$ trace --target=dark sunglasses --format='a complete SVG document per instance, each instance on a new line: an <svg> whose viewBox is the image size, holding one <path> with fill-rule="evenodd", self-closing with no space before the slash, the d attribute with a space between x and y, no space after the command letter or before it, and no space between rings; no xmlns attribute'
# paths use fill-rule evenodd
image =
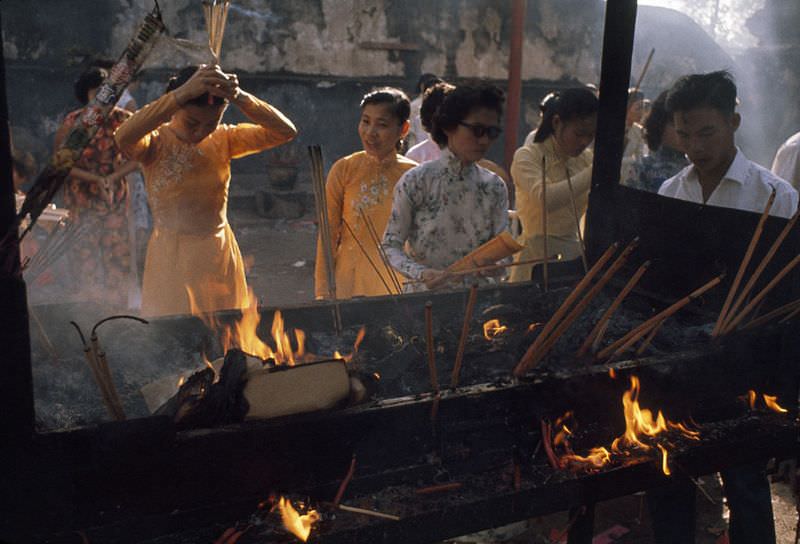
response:
<svg viewBox="0 0 800 544"><path fill-rule="evenodd" d="M464 122L459 122L459 124L470 129L476 138L482 138L485 134L491 140L495 139L501 134L502 130L500 127L494 126L488 126L481 124L472 124Z"/></svg>

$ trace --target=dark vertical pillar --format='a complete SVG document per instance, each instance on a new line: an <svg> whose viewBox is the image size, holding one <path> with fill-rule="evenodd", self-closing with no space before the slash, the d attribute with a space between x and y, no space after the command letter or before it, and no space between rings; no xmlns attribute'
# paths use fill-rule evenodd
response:
<svg viewBox="0 0 800 544"><path fill-rule="evenodd" d="M592 185L587 216L586 240L590 256L595 257L604 251L608 237L613 235L615 229L613 220L615 187L618 185L623 151L625 114L627 107L627 92L629 85L637 8L637 0L607 0L606 8L600 83L600 100L595 148Z"/></svg>
<svg viewBox="0 0 800 544"><path fill-rule="evenodd" d="M526 0L512 0L510 50L509 56L507 104L506 117L504 130L505 138L504 156L505 168L510 171L512 159L517 147L521 106L521 82L522 52L524 36L524 28L526 5Z"/></svg>
<svg viewBox="0 0 800 544"><path fill-rule="evenodd" d="M20 269L19 243L17 234L10 137L2 31L2 18L0 15L0 351L0 436L4 437L0 448L6 448L14 444L22 445L32 437L34 416L26 292Z"/></svg>

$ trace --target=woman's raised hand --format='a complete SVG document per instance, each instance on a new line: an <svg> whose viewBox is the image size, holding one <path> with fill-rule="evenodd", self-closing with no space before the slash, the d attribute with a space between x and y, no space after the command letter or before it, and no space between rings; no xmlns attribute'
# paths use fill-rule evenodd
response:
<svg viewBox="0 0 800 544"><path fill-rule="evenodd" d="M188 81L175 90L176 96L178 103L182 105L191 100L207 93L213 96L217 96L229 100L233 100L237 98L240 92L238 78L235 74L225 74L218 65L201 65Z"/></svg>

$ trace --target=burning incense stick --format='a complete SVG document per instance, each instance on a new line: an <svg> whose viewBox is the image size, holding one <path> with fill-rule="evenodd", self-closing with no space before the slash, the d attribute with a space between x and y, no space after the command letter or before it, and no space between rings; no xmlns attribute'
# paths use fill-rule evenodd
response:
<svg viewBox="0 0 800 544"><path fill-rule="evenodd" d="M720 283L725 275L721 275L716 277L691 293L673 304L666 309L652 317L600 352L596 358L603 359L610 356L615 357L623 353L659 323L665 319L671 316L694 300L701 296L706 292Z"/></svg>
<svg viewBox="0 0 800 544"><path fill-rule="evenodd" d="M795 300L779 307L762 316L752 320L742 327L742 330L745 330L758 327L784 314L788 314L780 320L780 323L790 320L800 309L800 300Z"/></svg>
<svg viewBox="0 0 800 544"><path fill-rule="evenodd" d="M439 386L435 358L435 351L433 341L432 302L428 301L425 305L426 346L427 350L427 359L429 370L431 385L433 390L437 395L439 392Z"/></svg>
<svg viewBox="0 0 800 544"><path fill-rule="evenodd" d="M723 326L724 329L730 320L736 313L746 298L752 290L756 282L759 278L782 244L784 240L794 226L800 216L800 208L787 223L773 243L767 253L756 268L727 314Z"/></svg>
<svg viewBox="0 0 800 544"><path fill-rule="evenodd" d="M419 495L425 495L454 490L459 489L464 485L460 482L451 482L447 483L429 486L416 489L415 493Z"/></svg>
<svg viewBox="0 0 800 544"><path fill-rule="evenodd" d="M230 4L230 0L203 0L203 8L209 40L209 48L216 63L219 64L221 53L221 47L224 35L228 11Z"/></svg>
<svg viewBox="0 0 800 544"><path fill-rule="evenodd" d="M655 337L662 327L666 320L666 318L659 323L653 327L651 331L636 351L635 353L637 356L642 355L649 346Z"/></svg>
<svg viewBox="0 0 800 544"><path fill-rule="evenodd" d="M584 356L591 347L602 340L608 322L620 305L637 284L639 280L647 270L652 262L646 260L637 270L601 317L584 342L577 354L578 358Z"/></svg>
<svg viewBox="0 0 800 544"><path fill-rule="evenodd" d="M469 327L477 298L478 284L473 284L470 289L462 327L461 335L459 339L458 347L454 365L451 377L451 387L456 388L459 382L460 372L469 331Z"/></svg>
<svg viewBox="0 0 800 544"><path fill-rule="evenodd" d="M331 237L327 205L327 200L324 175L324 169L321 146L313 145L308 147L311 163L311 174L315 200L320 239L323 249L323 254L325 261L326 276L328 280L328 294L333 303L333 317L334 325L337 335L341 335L342 327L341 311L337 300L335 272L333 256L333 241Z"/></svg>
<svg viewBox="0 0 800 544"><path fill-rule="evenodd" d="M762 234L765 223L774 202L776 195L776 190L773 188L764 210L749 243L746 251L726 298L712 333L712 337L716 337L722 332L725 327L726 323L729 319L728 312L745 271L749 263L756 246Z"/></svg>
<svg viewBox="0 0 800 544"><path fill-rule="evenodd" d="M746 316L755 309L758 305L790 271L800 263L800 254L798 254L766 285L745 307L744 309L735 316L731 318L730 322L722 332L723 335L733 331Z"/></svg>
<svg viewBox="0 0 800 544"><path fill-rule="evenodd" d="M543 267L543 287L545 292L548 292L549 284L548 257L549 255L547 233L547 206L546 187L547 183L546 176L546 158L543 154L542 159L542 214L543 258L544 260Z"/></svg>
<svg viewBox="0 0 800 544"><path fill-rule="evenodd" d="M613 255L620 244L614 242L606 251L583 278L579 282L573 290L554 314L520 360L514 370L514 375L519 377L525 374L532 364L535 355L547 338L550 333L558 324L580 294L588 285L593 278Z"/></svg>
<svg viewBox="0 0 800 544"><path fill-rule="evenodd" d="M396 294L388 284L378 268L362 244L349 224L343 216L342 218L342 222L356 243L362 253L386 289L388 294L391 295Z"/></svg>
<svg viewBox="0 0 800 544"><path fill-rule="evenodd" d="M568 167L565 164L565 168L568 186L570 194L571 204L576 227L576 232L578 237L581 257L585 275L588 271L588 262L587 260L584 241L580 226L580 220L577 209L573 187L571 179L571 175Z"/></svg>
<svg viewBox="0 0 800 544"><path fill-rule="evenodd" d="M532 356L529 364L529 368L535 366L552 348L558 340L566 331L576 319L580 316L591 301L624 265L632 252L638 245L638 237L631 241L628 245L615 260L606 271L600 279L574 307L542 345L538 351Z"/></svg>

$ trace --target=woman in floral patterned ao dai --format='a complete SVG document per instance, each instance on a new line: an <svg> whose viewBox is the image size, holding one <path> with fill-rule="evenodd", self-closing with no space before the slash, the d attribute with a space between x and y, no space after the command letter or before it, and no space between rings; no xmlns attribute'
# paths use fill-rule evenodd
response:
<svg viewBox="0 0 800 544"><path fill-rule="evenodd" d="M438 280L448 266L505 230L508 224L508 197L506 185L498 176L478 164L501 131L499 126L504 98L501 90L494 86L483 85L475 87L461 86L449 92L434 115L432 137L443 149L441 157L412 169L403 176L395 189L391 216L384 235L383 244L392 266L406 277L418 282L407 284L407 290L418 290ZM474 281L464 277L463 282Z"/></svg>
<svg viewBox="0 0 800 544"><path fill-rule="evenodd" d="M240 89L236 75L223 73L217 66L188 67L171 80L165 95L137 112L116 131L115 140L126 155L142 164L154 225L146 256L142 295L142 314L147 315L187 314L191 311L188 290L194 295L199 309L205 311L242 307L248 304L244 265L238 245L227 219L227 203L231 161L290 141L297 134L294 125L280 111L254 96ZM219 124L229 101L234 104L253 122L234 125Z"/></svg>
<svg viewBox="0 0 800 544"><path fill-rule="evenodd" d="M358 132L364 149L339 160L331 167L326 184L326 194L333 253L337 298L387 295L387 285L391 289L393 284L364 223L364 217L368 218L380 237L385 227L391 210L393 189L402 174L418 164L397 153L400 141L409 131L410 101L403 92L394 88L382 88L369 93L362 98ZM318 240L315 274L315 295L317 299L329 297L324 253Z"/></svg>

